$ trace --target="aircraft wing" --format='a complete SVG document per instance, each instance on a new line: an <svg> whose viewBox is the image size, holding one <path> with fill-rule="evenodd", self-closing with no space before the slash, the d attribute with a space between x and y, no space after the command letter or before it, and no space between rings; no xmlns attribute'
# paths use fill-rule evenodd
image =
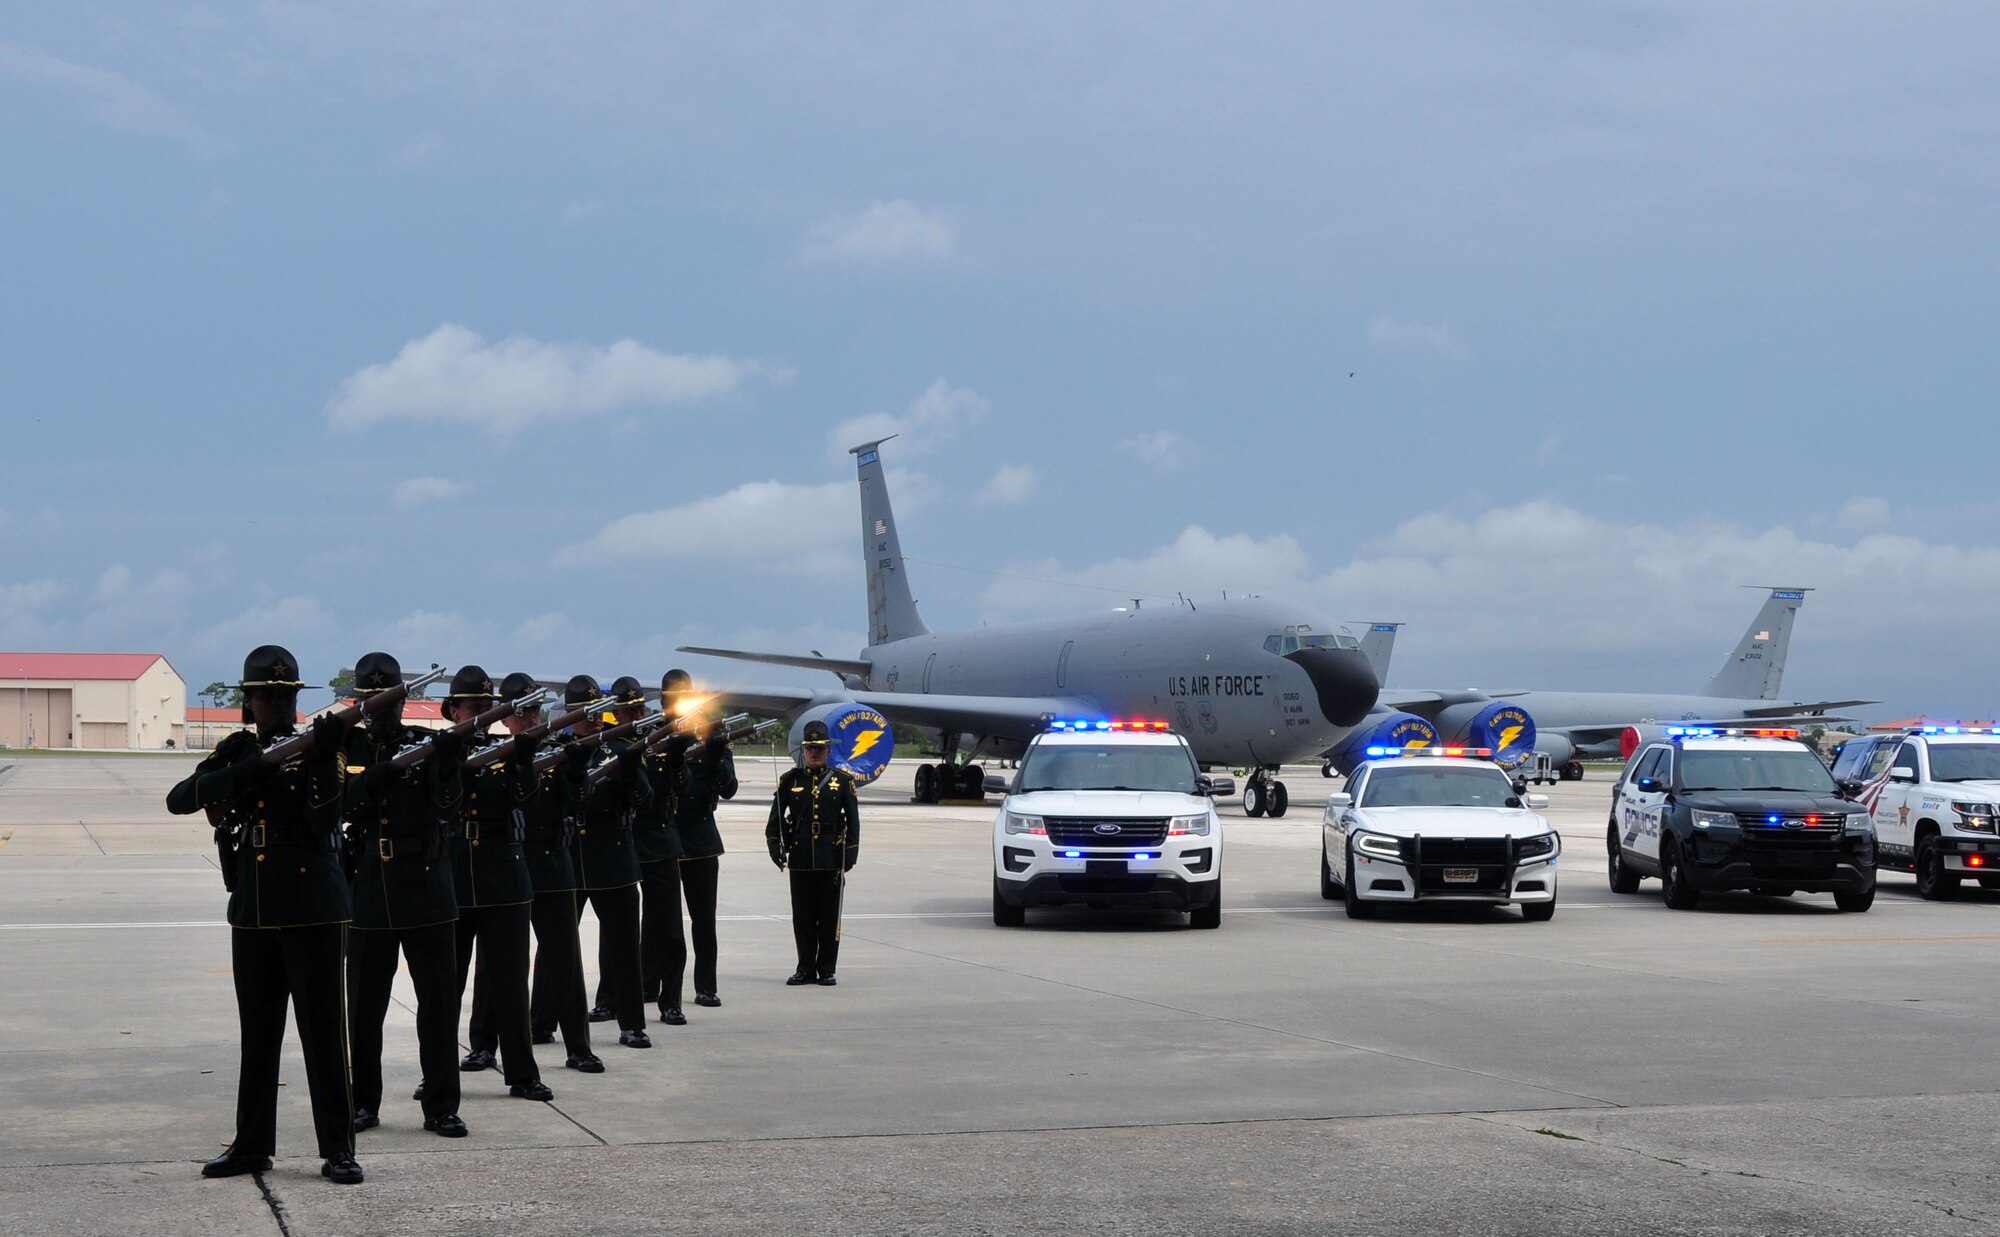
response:
<svg viewBox="0 0 2000 1237"><path fill-rule="evenodd" d="M697 646L679 646L676 651L713 657L828 671L841 676L849 675L866 676L873 670L872 664L866 661L812 656L756 652Z"/></svg>
<svg viewBox="0 0 2000 1237"><path fill-rule="evenodd" d="M1412 713L1429 719L1445 705L1446 701L1441 692L1383 689L1377 698L1377 707Z"/></svg>
<svg viewBox="0 0 2000 1237"><path fill-rule="evenodd" d="M1875 704L1880 702L1863 700L1840 700L1815 702L1782 702L1769 707L1747 707L1741 710L1741 717L1786 722L1803 722L1809 724L1832 719L1823 716L1827 711Z"/></svg>
<svg viewBox="0 0 2000 1237"><path fill-rule="evenodd" d="M876 709L892 722L975 735L1027 739L1041 732L1049 716L1092 716L1097 710L1089 701L1072 697L1015 697L823 690L801 687L761 686L718 687L710 692L720 708L727 712L746 712L761 716L787 716L818 705L848 702Z"/></svg>

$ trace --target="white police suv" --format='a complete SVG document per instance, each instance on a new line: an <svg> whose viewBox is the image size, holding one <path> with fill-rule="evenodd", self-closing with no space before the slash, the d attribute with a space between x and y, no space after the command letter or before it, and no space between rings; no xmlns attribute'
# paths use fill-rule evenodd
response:
<svg viewBox="0 0 2000 1237"><path fill-rule="evenodd" d="M1932 901L1952 898L1964 879L1976 879L1985 888L2000 888L2000 731L1979 727L1928 725L1874 741L1873 753L1844 750L1834 769L1835 780L1856 796L1869 815L1878 840L1878 865L1914 871L1919 895ZM1848 749L1870 740L1855 740ZM1864 783L1857 774L1870 774Z"/></svg>
<svg viewBox="0 0 2000 1237"><path fill-rule="evenodd" d="M1531 809L1547 807L1545 795L1525 795L1509 774L1492 761L1490 748L1370 747L1342 793L1331 795L1323 818L1320 887L1322 898L1343 900L1349 918L1372 918L1379 903L1472 902L1519 905L1526 920L1547 921L1555 915L1560 838L1551 823Z"/></svg>
<svg viewBox="0 0 2000 1237"><path fill-rule="evenodd" d="M998 926L1020 926L1029 907L1080 904L1092 907L1148 907L1188 911L1194 928L1220 926L1222 830L1209 795L1234 789L1202 775L1187 742L1162 721L1056 720L1030 743L993 826L993 918Z"/></svg>

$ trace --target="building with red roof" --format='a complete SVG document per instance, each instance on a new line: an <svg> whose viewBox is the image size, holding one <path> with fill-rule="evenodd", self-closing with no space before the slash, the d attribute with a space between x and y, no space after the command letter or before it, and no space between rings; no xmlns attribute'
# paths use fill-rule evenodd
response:
<svg viewBox="0 0 2000 1237"><path fill-rule="evenodd" d="M15 748L164 749L186 746L186 683L163 655L155 653L86 653L0 652L0 746Z"/></svg>

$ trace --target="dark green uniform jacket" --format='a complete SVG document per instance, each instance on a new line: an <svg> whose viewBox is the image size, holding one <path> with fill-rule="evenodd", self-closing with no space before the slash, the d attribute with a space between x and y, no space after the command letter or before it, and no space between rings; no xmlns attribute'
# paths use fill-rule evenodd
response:
<svg viewBox="0 0 2000 1237"><path fill-rule="evenodd" d="M379 800L367 790L364 775L369 768L392 759L403 747L424 741L426 733L406 726L380 742L362 725L348 730L346 743L347 775L345 807L353 877L354 928L376 930L414 928L457 919L457 905L448 855L448 838L456 823L462 796L462 781L458 768L443 769L435 758L402 773Z"/></svg>
<svg viewBox="0 0 2000 1237"><path fill-rule="evenodd" d="M671 739L660 745L649 748L644 765L653 796L646 808L636 813L634 821L634 840L639 860L642 864L678 861L684 851L675 820L683 742Z"/></svg>
<svg viewBox="0 0 2000 1237"><path fill-rule="evenodd" d="M637 884L641 880L633 834L633 815L648 808L653 794L642 763L627 773L619 769L615 758L632 745L623 740L612 740L598 747L593 767L611 766L605 777L590 788L573 850L579 890L613 889Z"/></svg>
<svg viewBox="0 0 2000 1237"><path fill-rule="evenodd" d="M528 812L527 834L524 845L533 891L538 894L575 890L577 883L571 848L575 829L581 822L585 795L583 774L572 771L566 761L559 761L539 773L539 792ZM551 742L558 745L567 739L557 738Z"/></svg>
<svg viewBox="0 0 2000 1237"><path fill-rule="evenodd" d="M262 750L253 731L241 730L229 736L168 794L167 807L175 814L190 814L215 805L228 805L227 825L235 836L227 861L234 867L226 920L234 927L254 929L341 923L352 918L349 892L338 854L339 821L344 767L336 752L309 752L268 773L262 780L243 787L232 767Z"/></svg>
<svg viewBox="0 0 2000 1237"><path fill-rule="evenodd" d="M781 775L766 825L767 845L795 871L846 871L853 867L858 857L859 829L856 787L851 775L829 766L817 771L797 766Z"/></svg>
<svg viewBox="0 0 2000 1237"><path fill-rule="evenodd" d="M531 902L534 892L524 847L529 819L540 793L540 777L508 755L477 770L466 770L464 808L458 834L451 842L454 890L459 907L499 906ZM512 745L512 736L502 735L496 742ZM480 750L490 744L484 741L472 750Z"/></svg>
<svg viewBox="0 0 2000 1237"><path fill-rule="evenodd" d="M737 792L738 782L731 750L727 744L709 741L686 748L677 798L675 821L686 858L695 859L722 855L725 849L714 817L718 799L732 799Z"/></svg>

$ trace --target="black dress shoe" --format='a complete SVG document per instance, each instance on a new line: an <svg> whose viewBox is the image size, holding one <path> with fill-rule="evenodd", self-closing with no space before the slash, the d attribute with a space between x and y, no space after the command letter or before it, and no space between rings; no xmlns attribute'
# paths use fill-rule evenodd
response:
<svg viewBox="0 0 2000 1237"><path fill-rule="evenodd" d="M423 1127L427 1130L448 1138L466 1137L469 1131L463 1120L456 1114L447 1114L436 1118L426 1118Z"/></svg>
<svg viewBox="0 0 2000 1237"><path fill-rule="evenodd" d="M588 1012L588 1020L593 1023L609 1022L615 1019L616 1015L610 1010L602 1006L593 1006Z"/></svg>
<svg viewBox="0 0 2000 1237"><path fill-rule="evenodd" d="M834 986L838 983L835 975L831 973L827 973L820 976L816 981L819 986Z"/></svg>
<svg viewBox="0 0 2000 1237"><path fill-rule="evenodd" d="M356 1109L354 1116L354 1129L356 1133L378 1127L380 1123L378 1115L373 1110L365 1109Z"/></svg>
<svg viewBox="0 0 2000 1237"><path fill-rule="evenodd" d="M586 1053L581 1055L575 1055L568 1057L565 1063L565 1067L585 1073L602 1073L606 1070L602 1059L595 1055Z"/></svg>
<svg viewBox="0 0 2000 1237"><path fill-rule="evenodd" d="M495 1053L484 1050L473 1050L466 1054L459 1066L461 1072L476 1072L493 1069L496 1063Z"/></svg>
<svg viewBox="0 0 2000 1237"><path fill-rule="evenodd" d="M795 972L784 981L787 986L799 986L811 984L816 982L816 976L811 972L803 969Z"/></svg>
<svg viewBox="0 0 2000 1237"><path fill-rule="evenodd" d="M337 1184L358 1184L364 1181L364 1173L352 1155L339 1153L326 1158L321 1169L322 1176Z"/></svg>
<svg viewBox="0 0 2000 1237"><path fill-rule="evenodd" d="M660 1011L660 1019L663 1024L676 1026L686 1025L687 1019L679 1007L663 1006Z"/></svg>
<svg viewBox="0 0 2000 1237"><path fill-rule="evenodd" d="M552 1044L555 1040L555 1033L551 1031L534 1031L531 1036L532 1043L537 1045Z"/></svg>
<svg viewBox="0 0 2000 1237"><path fill-rule="evenodd" d="M544 1082L537 1080L532 1082L510 1085L509 1093L513 1097L545 1102L554 1100L554 1093Z"/></svg>
<svg viewBox="0 0 2000 1237"><path fill-rule="evenodd" d="M643 1029L620 1032L619 1042L621 1046L636 1049L648 1049L653 1046L648 1034Z"/></svg>
<svg viewBox="0 0 2000 1237"><path fill-rule="evenodd" d="M696 992L695 1003L699 1006L712 1008L720 1007L722 1003L716 993L712 991Z"/></svg>
<svg viewBox="0 0 2000 1237"><path fill-rule="evenodd" d="M426 1082L420 1082L414 1090L411 1097L413 1101L421 1102L425 1098L426 1090Z"/></svg>
<svg viewBox="0 0 2000 1237"><path fill-rule="evenodd" d="M238 1152L233 1146L203 1163L201 1174L208 1178L221 1178L244 1174L268 1171L272 1166L271 1157Z"/></svg>

